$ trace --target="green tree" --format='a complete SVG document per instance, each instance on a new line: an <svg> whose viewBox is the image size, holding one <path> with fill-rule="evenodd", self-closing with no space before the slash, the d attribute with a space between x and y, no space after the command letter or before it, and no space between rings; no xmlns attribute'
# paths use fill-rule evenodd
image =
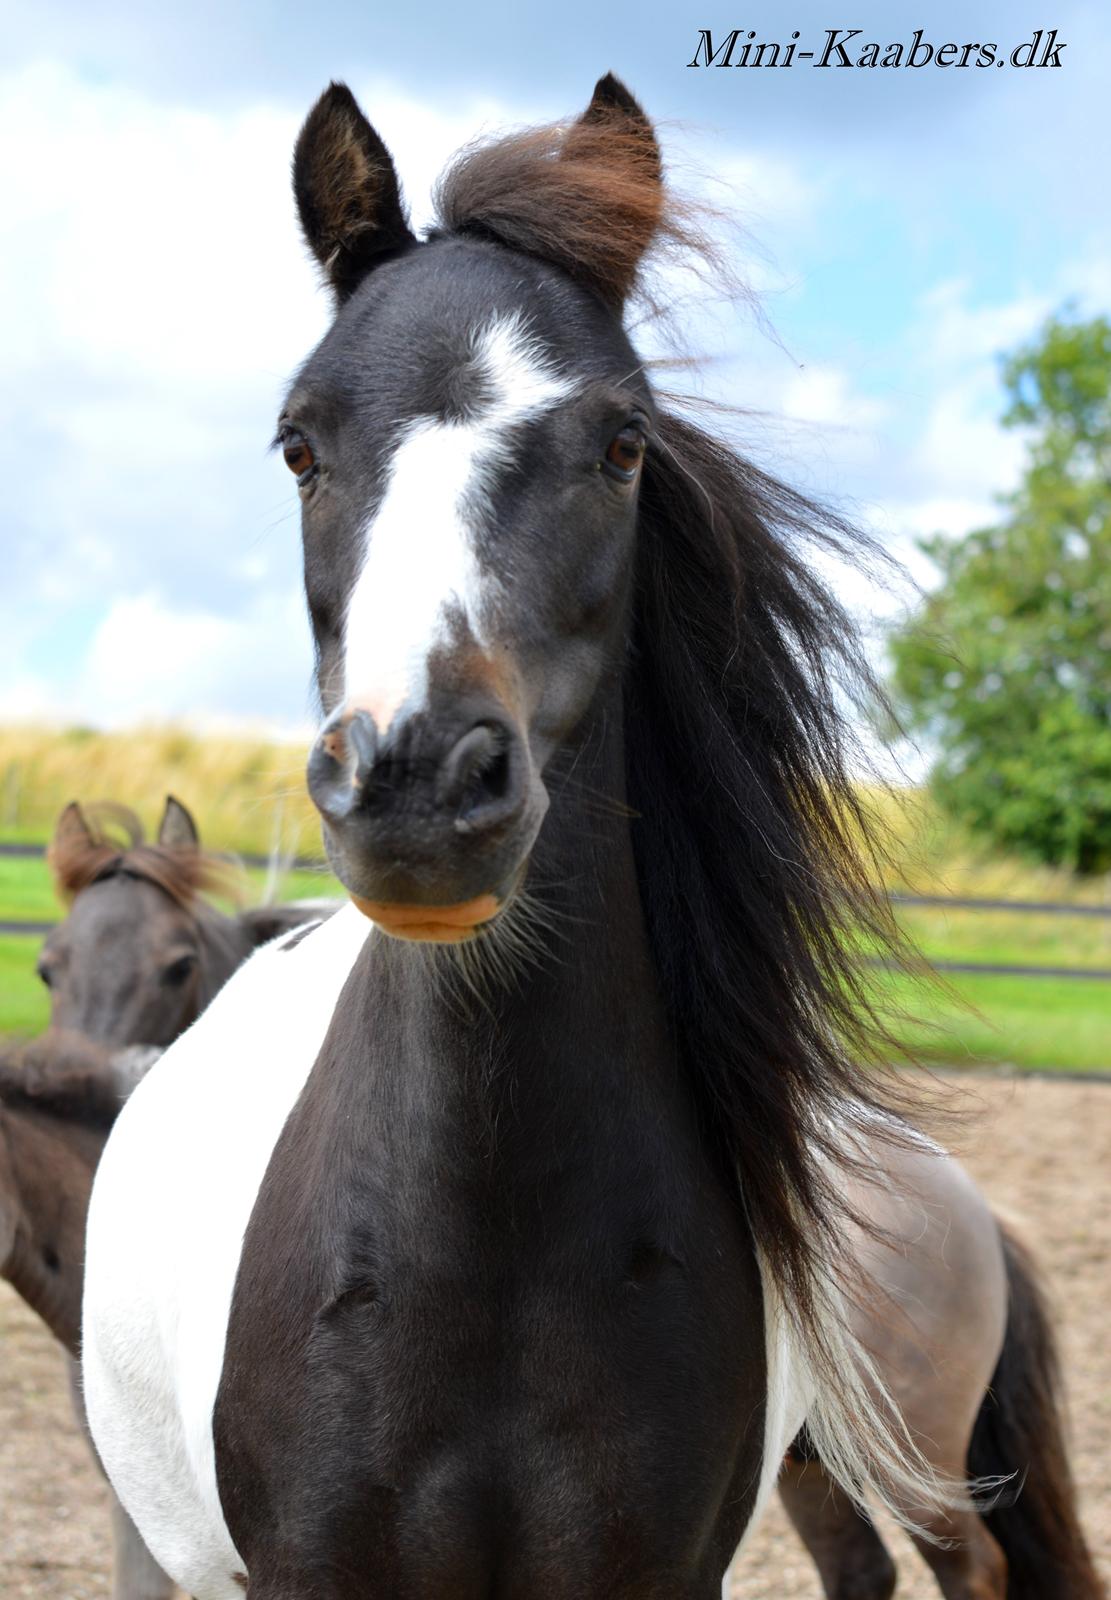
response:
<svg viewBox="0 0 1111 1600"><path fill-rule="evenodd" d="M1027 432L1028 456L1021 486L1000 501L1001 521L955 541L937 537L922 544L941 572L941 583L891 639L896 702L906 723L933 743L938 753L930 781L943 807L984 837L1084 874L1111 869L1111 320L1081 321L1067 316L1050 320L1037 340L1005 360L1002 373L1009 399L1002 423Z"/></svg>

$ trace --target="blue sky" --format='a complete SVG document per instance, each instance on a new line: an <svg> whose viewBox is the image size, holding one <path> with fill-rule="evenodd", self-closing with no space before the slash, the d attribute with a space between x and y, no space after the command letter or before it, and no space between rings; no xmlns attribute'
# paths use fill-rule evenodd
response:
<svg viewBox="0 0 1111 1600"><path fill-rule="evenodd" d="M146 6L42 0L7 25L0 95L5 200L0 210L0 279L6 312L0 373L0 449L7 488L0 626L8 646L0 682L0 715L100 723L187 717L205 726L244 720L294 732L311 721L310 652L300 598L296 501L283 466L265 453L284 379L326 325L328 307L302 250L288 193L288 155L301 117L330 76L348 80L395 154L416 214L426 215L426 188L451 150L480 130L574 113L603 69L621 73L659 123L674 173L741 217L737 262L759 292L763 318L688 295L683 322L689 349L708 358L696 384L751 410L737 428L747 448L778 471L848 506L901 555L935 528L957 535L985 518L1018 471L1021 443L998 428L997 354L1031 335L1048 312L1070 299L1087 312L1111 309L1110 124L1105 103L1111 20L1096 4L813 4L599 6L575 0L557 7L260 3ZM1060 70L689 70L702 26L821 48L826 27L861 27L860 41L994 41L1008 50L1049 26L1065 44ZM905 599L837 576L866 623Z"/></svg>

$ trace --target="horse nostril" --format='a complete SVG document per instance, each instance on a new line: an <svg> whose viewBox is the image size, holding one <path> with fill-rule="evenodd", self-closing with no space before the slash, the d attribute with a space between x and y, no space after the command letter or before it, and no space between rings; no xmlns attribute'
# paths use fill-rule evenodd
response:
<svg viewBox="0 0 1111 1600"><path fill-rule="evenodd" d="M356 797L351 784L349 749L341 727L325 730L313 747L307 764L307 779L310 796L322 815L336 822L349 814L354 805Z"/></svg>
<svg viewBox="0 0 1111 1600"><path fill-rule="evenodd" d="M516 738L510 729L492 723L480 723L464 735L449 752L442 769L440 791L442 804L457 808L456 829L461 832L471 832L492 827L517 809L519 784L517 780Z"/></svg>
<svg viewBox="0 0 1111 1600"><path fill-rule="evenodd" d="M333 822L343 820L364 800L379 753L378 731L372 715L359 707L331 722L324 730L310 754L308 766L308 785L311 797L323 815Z"/></svg>
<svg viewBox="0 0 1111 1600"><path fill-rule="evenodd" d="M377 758L379 745L377 727L371 715L366 710L356 709L352 714L345 730L349 746L355 758L353 780L355 787L362 789L370 776Z"/></svg>
<svg viewBox="0 0 1111 1600"><path fill-rule="evenodd" d="M479 724L462 737L452 748L445 759L441 775L440 796L443 804L465 804L478 781L496 759L502 747L502 742L493 728L487 724Z"/></svg>

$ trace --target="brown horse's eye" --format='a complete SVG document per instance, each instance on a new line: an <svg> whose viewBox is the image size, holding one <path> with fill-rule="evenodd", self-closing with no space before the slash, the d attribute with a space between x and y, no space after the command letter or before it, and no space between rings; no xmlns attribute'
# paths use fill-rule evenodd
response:
<svg viewBox="0 0 1111 1600"><path fill-rule="evenodd" d="M631 481L635 476L642 462L647 446L647 440L644 430L636 424L630 424L619 432L611 441L605 454L605 465L610 474L626 481Z"/></svg>
<svg viewBox="0 0 1111 1600"><path fill-rule="evenodd" d="M309 444L300 433L289 431L282 437L282 450L285 463L300 481L306 478L316 465L313 452Z"/></svg>
<svg viewBox="0 0 1111 1600"><path fill-rule="evenodd" d="M170 988L181 987L190 978L197 965L196 957L191 954L186 954L177 959L165 968L161 974L161 982Z"/></svg>

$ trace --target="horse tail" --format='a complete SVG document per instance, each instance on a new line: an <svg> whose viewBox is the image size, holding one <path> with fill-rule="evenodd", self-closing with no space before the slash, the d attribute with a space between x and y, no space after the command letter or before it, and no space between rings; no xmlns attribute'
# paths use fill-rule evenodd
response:
<svg viewBox="0 0 1111 1600"><path fill-rule="evenodd" d="M1010 1478L982 1512L985 1524L1002 1549L1008 1564L1007 1600L1104 1600L1106 1593L1081 1529L1066 1448L1059 1362L1046 1298L1033 1259L1025 1246L998 1219L1010 1297L1003 1348L971 1437L967 1467L973 1480Z"/></svg>

